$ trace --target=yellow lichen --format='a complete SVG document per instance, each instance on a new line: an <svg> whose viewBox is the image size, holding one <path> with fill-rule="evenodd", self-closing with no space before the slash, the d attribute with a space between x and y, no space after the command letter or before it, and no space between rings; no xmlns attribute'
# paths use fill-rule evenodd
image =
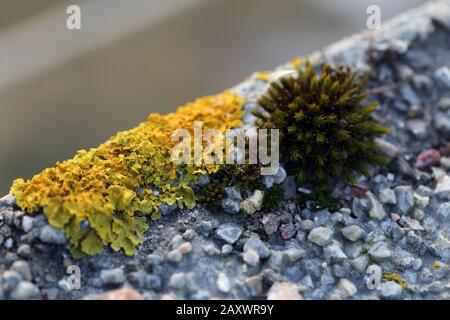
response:
<svg viewBox="0 0 450 320"><path fill-rule="evenodd" d="M435 261L435 262L432 267L434 270L440 269L442 267L442 263L439 261Z"/></svg>
<svg viewBox="0 0 450 320"><path fill-rule="evenodd" d="M395 282L402 286L405 290L408 286L408 282L406 280L396 273L391 271L387 271L383 273L382 282L394 281Z"/></svg>
<svg viewBox="0 0 450 320"><path fill-rule="evenodd" d="M170 152L175 143L170 137L176 129L184 128L193 131L194 121L203 121L203 128L214 128L223 132L227 129L241 125L243 99L228 92L213 96L200 98L179 108L176 112L165 115L151 114L148 121L128 131L119 132L97 148L79 151L73 159L57 163L55 167L46 169L28 181L21 179L15 180L10 192L17 197L17 203L20 208L30 213L37 213L42 209L51 225L62 230L71 242L73 256L93 255L99 253L105 245L109 245L116 251L123 249L127 255L133 254L137 245L141 243L143 234L148 227L146 217L159 218L158 208L164 204L190 208L195 207L195 196L190 186L201 173L214 172L219 168L213 165L207 167L190 165L178 166L171 161Z"/></svg>
<svg viewBox="0 0 450 320"><path fill-rule="evenodd" d="M302 65L304 63L304 59L301 57L295 57L295 58L289 61L289 62L295 69L299 69Z"/></svg>
<svg viewBox="0 0 450 320"><path fill-rule="evenodd" d="M255 76L256 79L259 80L264 81L268 81L272 73L269 71L263 71L261 72L257 72Z"/></svg>

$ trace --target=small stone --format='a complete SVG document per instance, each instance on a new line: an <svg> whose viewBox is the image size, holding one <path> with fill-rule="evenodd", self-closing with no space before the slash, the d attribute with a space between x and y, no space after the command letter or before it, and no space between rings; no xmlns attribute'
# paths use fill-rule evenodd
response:
<svg viewBox="0 0 450 320"><path fill-rule="evenodd" d="M225 223L221 225L220 225L216 233L217 238L224 241L229 244L233 244L238 240L241 235L243 230L241 226L235 223Z"/></svg>
<svg viewBox="0 0 450 320"><path fill-rule="evenodd" d="M368 257L366 255L362 255L360 256L355 258L350 262L353 267L358 271L361 273L365 273L366 270L368 265L369 261Z"/></svg>
<svg viewBox="0 0 450 320"><path fill-rule="evenodd" d="M434 71L434 77L439 84L444 87L448 89L450 89L450 70L448 67L444 66Z"/></svg>
<svg viewBox="0 0 450 320"><path fill-rule="evenodd" d="M29 262L27 262L23 260L17 260L16 262L15 260L9 269L15 271L20 274L23 280L30 281L32 280L32 275L30 267L28 263Z"/></svg>
<svg viewBox="0 0 450 320"><path fill-rule="evenodd" d="M376 138L375 141L380 150L380 152L387 156L388 158L392 159L398 157L398 156L400 153L400 151L398 147L391 143L385 140L380 138Z"/></svg>
<svg viewBox="0 0 450 320"><path fill-rule="evenodd" d="M226 275L225 273L219 273L216 283L218 290L222 292L223 293L228 293L231 289L231 284L229 279Z"/></svg>
<svg viewBox="0 0 450 320"><path fill-rule="evenodd" d="M198 183L200 187L204 187L208 186L210 182L210 178L208 174L204 174L200 175L198 179Z"/></svg>
<svg viewBox="0 0 450 320"><path fill-rule="evenodd" d="M240 209L244 212L248 214L252 214L260 210L261 210L262 206L264 193L263 192L259 190L255 190L253 194L251 196L240 203Z"/></svg>
<svg viewBox="0 0 450 320"><path fill-rule="evenodd" d="M161 214L161 215L166 216L171 214L175 212L177 208L178 208L176 204L170 205L169 205L165 203L158 208Z"/></svg>
<svg viewBox="0 0 450 320"><path fill-rule="evenodd" d="M438 108L442 110L446 111L450 109L450 98L448 97L444 97L440 99L438 103Z"/></svg>
<svg viewBox="0 0 450 320"><path fill-rule="evenodd" d="M295 178L292 176L288 176L285 180L281 185L283 189L284 193L284 199L287 200L291 199L292 198L296 195L297 191L297 187L295 182Z"/></svg>
<svg viewBox="0 0 450 320"><path fill-rule="evenodd" d="M231 245L227 244L226 244L222 246L221 251L222 255L227 255L231 254L232 250L233 252L233 247Z"/></svg>
<svg viewBox="0 0 450 320"><path fill-rule="evenodd" d="M273 269L277 271L281 271L286 268L290 261L289 257L286 253L277 251L272 251L271 256L269 260L269 266Z"/></svg>
<svg viewBox="0 0 450 320"><path fill-rule="evenodd" d="M324 247L324 256L326 260L337 261L344 260L342 259L347 259L347 256L345 254L337 241L333 241L332 243Z"/></svg>
<svg viewBox="0 0 450 320"><path fill-rule="evenodd" d="M401 294L403 289L401 285L396 282L392 281L388 281L381 284L380 291L382 297L388 299L393 299L398 298Z"/></svg>
<svg viewBox="0 0 450 320"><path fill-rule="evenodd" d="M183 234L182 236L184 240L189 241L193 239L195 234L194 232L195 231L191 229L187 229Z"/></svg>
<svg viewBox="0 0 450 320"><path fill-rule="evenodd" d="M5 291L5 292L9 292L16 288L18 284L22 281L22 277L18 272L11 270L5 270L2 275L2 279L3 281L2 286Z"/></svg>
<svg viewBox="0 0 450 320"><path fill-rule="evenodd" d="M34 222L34 218L27 215L22 218L22 230L27 233L31 231L33 227Z"/></svg>
<svg viewBox="0 0 450 320"><path fill-rule="evenodd" d="M30 256L31 252L31 248L30 245L26 244L23 244L18 247L17 252L18 255L25 258Z"/></svg>
<svg viewBox="0 0 450 320"><path fill-rule="evenodd" d="M100 274L100 278L103 284L108 285L119 285L125 282L126 278L123 270L119 268L114 268L116 269L102 270Z"/></svg>
<svg viewBox="0 0 450 320"><path fill-rule="evenodd" d="M450 195L450 177L447 175L445 175L442 180L438 183L434 192L435 195L441 199L449 199Z"/></svg>
<svg viewBox="0 0 450 320"><path fill-rule="evenodd" d="M368 253L371 258L376 261L381 261L387 259L391 257L392 253L388 246L385 242L379 242L375 243L371 248Z"/></svg>
<svg viewBox="0 0 450 320"><path fill-rule="evenodd" d="M445 203L441 203L438 208L436 213L438 218L442 219L444 221L448 221L448 220L450 217L450 202L443 202Z"/></svg>
<svg viewBox="0 0 450 320"><path fill-rule="evenodd" d="M223 210L227 213L232 214L237 214L240 210L240 205L239 201L228 198L225 198L221 200L221 206Z"/></svg>
<svg viewBox="0 0 450 320"><path fill-rule="evenodd" d="M185 242L181 244L178 248L179 251L184 255L190 253L192 250L192 244L188 242Z"/></svg>
<svg viewBox="0 0 450 320"><path fill-rule="evenodd" d="M122 288L120 289L108 291L98 294L90 295L84 298L87 300L110 300L114 301L121 300L144 300L144 297L137 291L131 288Z"/></svg>
<svg viewBox="0 0 450 320"><path fill-rule="evenodd" d="M408 120L406 123L406 128L418 139L423 139L426 137L428 124L424 121L419 119L411 119L413 120Z"/></svg>
<svg viewBox="0 0 450 320"><path fill-rule="evenodd" d="M445 137L450 137L450 119L446 114L441 112L437 112L433 120L435 128Z"/></svg>
<svg viewBox="0 0 450 320"><path fill-rule="evenodd" d="M260 276L254 276L248 278L244 281L250 292L250 296L254 297L258 297L262 295L263 291L263 284L262 277Z"/></svg>
<svg viewBox="0 0 450 320"><path fill-rule="evenodd" d="M287 223L289 224L284 224L280 226L280 230L282 238L285 240L286 240L290 239L295 236L296 231L294 225L291 223Z"/></svg>
<svg viewBox="0 0 450 320"><path fill-rule="evenodd" d="M350 280L343 278L341 278L338 283L337 286L338 290L342 293L342 298L345 299L350 297L356 294L358 290L357 289L355 285Z"/></svg>
<svg viewBox="0 0 450 320"><path fill-rule="evenodd" d="M287 282L275 282L269 290L267 294L267 300L303 300L303 296L299 293L299 289L298 287L295 283Z"/></svg>
<svg viewBox="0 0 450 320"><path fill-rule="evenodd" d="M305 250L298 248L290 248L284 251L284 253L286 253L289 258L290 262L293 263L299 260L305 256L306 252Z"/></svg>
<svg viewBox="0 0 450 320"><path fill-rule="evenodd" d="M280 219L278 215L270 213L272 214L265 215L262 219L261 221L263 225L265 232L269 235L276 233L278 229L279 223L280 225Z"/></svg>
<svg viewBox="0 0 450 320"><path fill-rule="evenodd" d="M16 206L16 197L11 194L8 194L0 199L0 207L2 207L7 206L12 207Z"/></svg>
<svg viewBox="0 0 450 320"><path fill-rule="evenodd" d="M439 164L441 157L440 153L438 150L434 149L427 149L429 150L422 151L419 155L415 164L415 167L421 170L425 170L429 169L433 166L435 166Z"/></svg>
<svg viewBox="0 0 450 320"><path fill-rule="evenodd" d="M333 234L333 232L331 229L324 227L319 227L314 229L310 232L308 236L308 240L314 243L319 246L324 246L331 242Z"/></svg>
<svg viewBox="0 0 450 320"><path fill-rule="evenodd" d="M170 278L168 283L168 287L172 289L179 290L185 287L186 283L186 274L183 272L178 272L173 274L172 274Z"/></svg>
<svg viewBox="0 0 450 320"><path fill-rule="evenodd" d="M39 290L37 286L30 282L26 281L21 281L17 286L10 294L10 298L14 300L25 300L29 299L36 298L39 296Z"/></svg>
<svg viewBox="0 0 450 320"><path fill-rule="evenodd" d="M277 173L274 176L274 182L275 184L279 184L283 183L286 179L287 175L285 169L279 165Z"/></svg>
<svg viewBox="0 0 450 320"><path fill-rule="evenodd" d="M241 193L240 190L235 187L226 187L225 190L226 197L233 200L241 201L242 199Z"/></svg>
<svg viewBox="0 0 450 320"><path fill-rule="evenodd" d="M395 193L392 189L388 188L385 188L380 191L379 197L381 202L385 204L394 205L398 202L397 201Z"/></svg>
<svg viewBox="0 0 450 320"><path fill-rule="evenodd" d="M308 231L312 230L315 226L313 221L308 219L307 219L300 221L300 229L303 231Z"/></svg>
<svg viewBox="0 0 450 320"><path fill-rule="evenodd" d="M171 249L175 249L179 247L181 244L182 242L183 244L183 239L181 235L177 235L173 237L169 245L170 245Z"/></svg>
<svg viewBox="0 0 450 320"><path fill-rule="evenodd" d="M183 256L181 251L178 248L167 253L167 261L172 262L170 263L175 263L175 264L180 262L181 261Z"/></svg>
<svg viewBox="0 0 450 320"><path fill-rule="evenodd" d="M402 215L410 213L414 206L414 198L411 186L399 186L394 189L397 199L397 203L396 210Z"/></svg>
<svg viewBox="0 0 450 320"><path fill-rule="evenodd" d="M386 214L382 204L379 202L371 192L367 192L367 197L371 206L368 213L369 217L375 220L381 221L385 218Z"/></svg>
<svg viewBox="0 0 450 320"><path fill-rule="evenodd" d="M259 238L255 236L251 236L245 243L243 247L243 251L253 250L263 259L267 259L270 255L270 251L264 243L264 242L259 239Z"/></svg>
<svg viewBox="0 0 450 320"><path fill-rule="evenodd" d="M151 254L147 255L146 259L146 263L150 266L156 266L162 264L164 261L164 255L163 253L159 251L156 251Z"/></svg>
<svg viewBox="0 0 450 320"><path fill-rule="evenodd" d="M248 249L250 250L246 250L243 254L243 259L246 264L252 267L256 267L259 263L260 259L260 257L257 252L252 249Z"/></svg>
<svg viewBox="0 0 450 320"><path fill-rule="evenodd" d="M42 228L39 236L40 240L46 243L53 244L62 245L66 243L66 239L63 233L59 230L47 225Z"/></svg>
<svg viewBox="0 0 450 320"><path fill-rule="evenodd" d="M218 249L212 244L206 244L205 246L204 244L203 250L206 254L211 256L218 255L222 252Z"/></svg>
<svg viewBox="0 0 450 320"><path fill-rule="evenodd" d="M360 227L356 225L351 225L341 229L341 231L344 237L349 240L353 242L358 241L363 236L364 232L364 230Z"/></svg>

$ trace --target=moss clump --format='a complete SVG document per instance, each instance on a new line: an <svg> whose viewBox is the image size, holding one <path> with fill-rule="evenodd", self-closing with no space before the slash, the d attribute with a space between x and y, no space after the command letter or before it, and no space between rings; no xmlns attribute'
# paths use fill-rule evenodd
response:
<svg viewBox="0 0 450 320"><path fill-rule="evenodd" d="M264 211L268 213L276 211L279 207L281 203L284 199L284 192L283 188L279 185L275 185L271 187L269 191L265 192L263 200L262 208L263 210Z"/></svg>
<svg viewBox="0 0 450 320"><path fill-rule="evenodd" d="M280 130L280 158L286 162L288 170L296 176L297 183L313 190L313 198L326 205L331 197L331 191L335 182L341 178L354 183L354 173L368 174L367 164L386 164L386 158L380 154L374 139L388 132L387 128L371 119L371 113L377 108L377 103L364 104L367 92L363 87L363 81L347 68L333 68L328 65L324 65L320 74L316 73L310 64L298 69L298 76L281 78L279 82L272 83L266 95L258 101L268 114L254 113L259 119L259 128L276 128Z"/></svg>
<svg viewBox="0 0 450 320"><path fill-rule="evenodd" d="M406 280L396 273L391 271L386 271L385 273L384 271L382 278L382 282L386 282L393 281L399 284L400 285L405 289L408 287L408 283Z"/></svg>
<svg viewBox="0 0 450 320"><path fill-rule="evenodd" d="M30 213L37 213L42 209L51 225L62 230L71 242L74 257L98 254L105 245L110 245L116 251L123 249L127 255L133 254L137 245L141 243L143 234L147 227L147 216L155 219L159 218L158 208L164 204L193 208L197 202L191 186L200 174L217 171L219 167L215 165L207 166L176 166L171 159L171 150L176 143L170 137L175 130L183 128L193 131L194 121L202 121L204 128L213 128L223 131L241 125L243 99L230 93L226 92L219 95L201 98L180 108L175 112L167 115L151 114L148 121L131 130L119 133L97 148L86 151L79 151L73 159L57 163L55 167L46 169L28 181L21 179L15 180L10 192L17 197L17 203L20 208Z"/></svg>

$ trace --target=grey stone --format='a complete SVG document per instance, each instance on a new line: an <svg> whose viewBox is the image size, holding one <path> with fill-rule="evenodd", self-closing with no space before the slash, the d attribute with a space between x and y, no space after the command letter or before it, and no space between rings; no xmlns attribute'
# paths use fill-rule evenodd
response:
<svg viewBox="0 0 450 320"><path fill-rule="evenodd" d="M261 276L254 276L248 278L244 281L246 286L248 287L249 291L251 297L258 297L262 295L263 291L263 280Z"/></svg>
<svg viewBox="0 0 450 320"><path fill-rule="evenodd" d="M227 213L232 214L237 214L240 210L240 202L236 200L229 198L225 198L221 200L221 206L223 210Z"/></svg>
<svg viewBox="0 0 450 320"><path fill-rule="evenodd" d="M244 251L253 250L258 253L259 257L263 259L265 259L269 257L271 253L270 252L270 251L263 241L261 241L258 237L254 236L252 236L245 242L244 247L243 246Z"/></svg>
<svg viewBox="0 0 450 320"><path fill-rule="evenodd" d="M19 283L23 280L21 275L17 272L12 270L7 270L3 272L2 277L3 282L2 285L5 292L9 292L16 288Z"/></svg>
<svg viewBox="0 0 450 320"><path fill-rule="evenodd" d="M183 255L181 251L177 249L176 249L169 252L168 252L166 257L169 262L176 264L182 261Z"/></svg>
<svg viewBox="0 0 450 320"><path fill-rule="evenodd" d="M267 300L303 300L303 296L299 293L299 289L297 285L293 283L287 282L275 282L269 290L267 294Z"/></svg>
<svg viewBox="0 0 450 320"><path fill-rule="evenodd" d="M397 201L395 193L392 189L388 188L381 189L379 197L381 202L385 204L394 205L398 202Z"/></svg>
<svg viewBox="0 0 450 320"><path fill-rule="evenodd" d="M288 256L291 263L293 263L305 257L306 253L307 252L303 249L299 248L290 248L284 251Z"/></svg>
<svg viewBox="0 0 450 320"><path fill-rule="evenodd" d="M370 218L376 220L380 221L384 219L386 216L386 212L384 209L382 204L377 200L373 194L369 191L368 193L367 191L367 198L369 202L371 207L369 210L368 214Z"/></svg>
<svg viewBox="0 0 450 320"><path fill-rule="evenodd" d="M193 239L195 234L194 230L190 229L187 229L183 234L182 236L184 240L185 240L189 241Z"/></svg>
<svg viewBox="0 0 450 320"><path fill-rule="evenodd" d="M27 233L31 231L33 227L34 223L34 218L26 215L22 218L22 230Z"/></svg>
<svg viewBox="0 0 450 320"><path fill-rule="evenodd" d="M233 252L233 247L231 245L227 244L226 244L222 246L221 251L222 255L227 255L231 254L232 250Z"/></svg>
<svg viewBox="0 0 450 320"><path fill-rule="evenodd" d="M203 174L199 176L198 181L199 186L204 187L208 186L210 182L210 178L208 174Z"/></svg>
<svg viewBox="0 0 450 320"><path fill-rule="evenodd" d="M17 254L20 256L25 258L30 256L31 252L31 248L30 245L26 244L22 244L18 247L17 252Z"/></svg>
<svg viewBox="0 0 450 320"><path fill-rule="evenodd" d="M171 249L175 249L179 247L183 242L183 239L181 235L178 235L174 236L170 242L170 245Z"/></svg>
<svg viewBox="0 0 450 320"><path fill-rule="evenodd" d="M124 283L126 279L125 275L123 270L119 268L114 268L116 269L102 270L100 274L100 278L103 284L106 285L119 285Z"/></svg>
<svg viewBox="0 0 450 320"><path fill-rule="evenodd" d="M241 193L240 190L235 187L226 187L225 190L226 197L232 199L232 200L236 200L241 201L242 199Z"/></svg>
<svg viewBox="0 0 450 320"><path fill-rule="evenodd" d="M442 219L444 221L449 221L450 215L450 202L444 202L446 203L441 203L438 208L436 213L438 218Z"/></svg>
<svg viewBox="0 0 450 320"><path fill-rule="evenodd" d="M324 247L324 255L325 259L333 261L340 261L347 258L340 245L337 241L333 241L332 243Z"/></svg>
<svg viewBox="0 0 450 320"><path fill-rule="evenodd" d="M286 240L290 239L295 236L296 231L294 226L292 223L288 223L280 226L280 231L282 238Z"/></svg>
<svg viewBox="0 0 450 320"><path fill-rule="evenodd" d="M323 227L319 227L312 230L311 231L308 236L308 240L318 245L323 247L324 246L331 242L333 234L333 231L329 228Z"/></svg>
<svg viewBox="0 0 450 320"><path fill-rule="evenodd" d="M361 273L365 273L366 270L368 265L369 261L368 257L366 255L362 255L358 257L357 257L352 260L351 259L351 264L355 269Z"/></svg>
<svg viewBox="0 0 450 320"><path fill-rule="evenodd" d="M40 240L46 243L53 244L62 245L66 243L66 239L64 235L60 230L56 229L51 226L47 225L42 228L39 236Z"/></svg>
<svg viewBox="0 0 450 320"><path fill-rule="evenodd" d="M188 242L185 242L181 244L178 248L179 251L184 255L190 253L192 250L192 244Z"/></svg>
<svg viewBox="0 0 450 320"><path fill-rule="evenodd" d="M353 242L357 241L363 237L364 231L362 228L357 225L351 225L341 229L342 235L347 239Z"/></svg>
<svg viewBox="0 0 450 320"><path fill-rule="evenodd" d="M159 208L159 212L160 210L161 215L166 216L171 214L175 212L177 209L178 208L176 204L170 205L163 203Z"/></svg>
<svg viewBox="0 0 450 320"><path fill-rule="evenodd" d="M284 199L287 200L292 198L296 195L297 191L297 187L295 182L295 178L292 176L288 176L285 180L281 185L284 191Z"/></svg>
<svg viewBox="0 0 450 320"><path fill-rule="evenodd" d="M356 294L358 290L357 289L354 283L347 279L343 278L341 278L338 283L337 285L337 289L341 292L342 292L342 298L345 299L346 299Z"/></svg>
<svg viewBox="0 0 450 320"><path fill-rule="evenodd" d="M264 216L261 220L264 229L267 234L270 235L277 232L279 224L280 224L280 217L275 214L270 213L270 214Z"/></svg>
<svg viewBox="0 0 450 320"><path fill-rule="evenodd" d="M16 262L15 260L9 269L15 271L20 274L23 280L30 281L32 280L32 276L31 269L27 261L21 260L17 260Z"/></svg>
<svg viewBox="0 0 450 320"><path fill-rule="evenodd" d="M277 251L272 251L269 261L269 266L273 269L278 271L282 271L288 265L290 261L289 257L286 253Z"/></svg>
<svg viewBox="0 0 450 320"><path fill-rule="evenodd" d="M168 287L172 289L179 290L185 287L186 283L186 274L183 272L178 272L173 274L172 274L170 278L168 283Z"/></svg>
<svg viewBox="0 0 450 320"><path fill-rule="evenodd" d="M436 70L435 69L434 76L435 78L438 83L442 86L448 89L450 89L450 70L448 67L444 66Z"/></svg>
<svg viewBox="0 0 450 320"><path fill-rule="evenodd" d="M14 300L25 300L29 299L36 298L39 296L40 292L38 287L32 283L27 281L21 281L17 286L10 294L10 298Z"/></svg>
<svg viewBox="0 0 450 320"><path fill-rule="evenodd" d="M377 145L382 153L391 159L398 157L398 156L400 153L400 151L398 147L391 143L385 140L380 138L376 138L375 141L377 144Z"/></svg>
<svg viewBox="0 0 450 320"><path fill-rule="evenodd" d="M146 263L150 266L155 266L159 265L163 263L165 258L163 253L159 251L156 251L151 254L147 255L146 259Z"/></svg>
<svg viewBox="0 0 450 320"><path fill-rule="evenodd" d="M277 172L274 176L274 182L275 184L279 184L283 183L286 179L287 178L287 174L284 168L280 166L279 167Z"/></svg>
<svg viewBox="0 0 450 320"><path fill-rule="evenodd" d="M412 210L414 206L414 198L411 186L399 186L394 189L397 198L397 202L396 209L400 214L409 214Z"/></svg>
<svg viewBox="0 0 450 320"><path fill-rule="evenodd" d="M380 293L383 298L390 299L394 299L400 297L401 294L403 289L401 285L400 285L396 282L392 281L388 281L381 284Z"/></svg>
<svg viewBox="0 0 450 320"><path fill-rule="evenodd" d="M446 137L448 138L450 135L450 119L445 113L439 112L434 116L434 125L437 130Z"/></svg>
<svg viewBox="0 0 450 320"><path fill-rule="evenodd" d="M222 292L223 293L228 293L231 289L231 283L229 279L226 275L225 273L219 273L216 283L218 290Z"/></svg>
<svg viewBox="0 0 450 320"><path fill-rule="evenodd" d="M216 234L217 238L224 241L229 244L233 244L238 240L241 235L243 230L242 226L239 225L235 223L223 223L225 224L221 224L217 230Z"/></svg>
<svg viewBox="0 0 450 320"><path fill-rule="evenodd" d="M12 207L16 206L16 197L11 194L9 194L1 198L0 199L0 209L1 207L5 207L7 206Z"/></svg>
<svg viewBox="0 0 450 320"><path fill-rule="evenodd" d="M392 253L388 246L385 242L376 242L371 248L368 253L371 258L376 261L380 261L385 260L391 257Z"/></svg>
<svg viewBox="0 0 450 320"><path fill-rule="evenodd" d="M256 251L252 249L248 249L250 250L246 250L243 254L243 259L246 264L252 267L255 267L259 265L260 257Z"/></svg>

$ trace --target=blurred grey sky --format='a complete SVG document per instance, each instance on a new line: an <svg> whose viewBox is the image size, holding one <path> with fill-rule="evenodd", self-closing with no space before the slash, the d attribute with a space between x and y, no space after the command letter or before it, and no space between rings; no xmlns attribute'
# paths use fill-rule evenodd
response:
<svg viewBox="0 0 450 320"><path fill-rule="evenodd" d="M426 1L420 0L273 0L133 0L127 1L107 0L64 1L60 0L0 0L0 194L6 193L13 179L19 177L28 178L59 160L70 158L78 149L94 147L118 131L128 129L145 120L150 112L168 113L178 106L199 96L217 93L239 82L256 70L269 69L298 55L307 54L343 37L364 30L367 18L366 9L371 3L381 6L382 22L407 9L413 8ZM70 4L80 4L82 12L82 31L68 31L65 26L65 7Z"/></svg>

